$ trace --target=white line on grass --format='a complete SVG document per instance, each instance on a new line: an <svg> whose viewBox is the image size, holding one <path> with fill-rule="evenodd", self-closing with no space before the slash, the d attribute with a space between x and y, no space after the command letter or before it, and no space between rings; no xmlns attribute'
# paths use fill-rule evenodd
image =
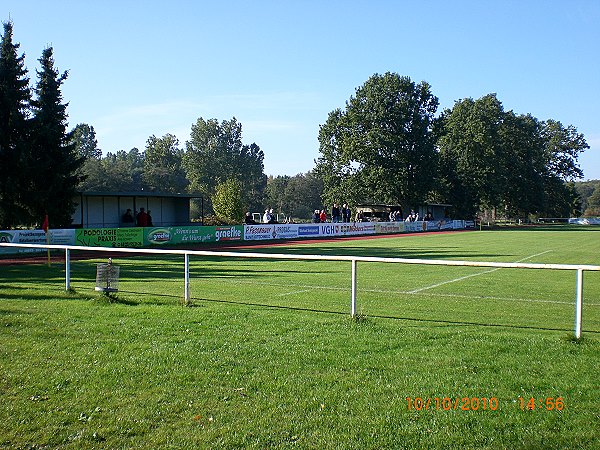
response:
<svg viewBox="0 0 600 450"><path fill-rule="evenodd" d="M437 293L433 292L426 295L430 296L448 298L454 298L470 300L491 300L515 302L536 303L543 303L573 305L572 301L547 300L504 297L488 296L479 296L454 294ZM237 283L259 286L280 287L295 287L303 289L285 294L278 294L278 296L290 295L294 293L317 291L348 291L349 287L343 287L312 285L287 284L279 283L238 280ZM410 294L412 291L400 290L376 289L360 288L359 292L392 295L403 295ZM596 299L586 299L586 307L600 307L600 303L596 303Z"/></svg>
<svg viewBox="0 0 600 450"><path fill-rule="evenodd" d="M302 289L304 290L299 290L277 294L278 297L286 296L291 295L308 292L309 292L313 289Z"/></svg>
<svg viewBox="0 0 600 450"><path fill-rule="evenodd" d="M444 285L464 280L469 278L486 274L494 272L500 270L500 268L493 268L495 269L486 270L482 272L477 273L456 278L432 285L408 291L408 293L412 294L435 288ZM524 258L514 262L517 263L523 262L530 259L547 253L553 250L548 250L534 255L532 255Z"/></svg>

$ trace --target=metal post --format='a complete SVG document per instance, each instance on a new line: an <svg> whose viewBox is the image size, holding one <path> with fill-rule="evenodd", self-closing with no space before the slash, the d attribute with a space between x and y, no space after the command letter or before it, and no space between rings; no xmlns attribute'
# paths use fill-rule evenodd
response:
<svg viewBox="0 0 600 450"><path fill-rule="evenodd" d="M189 254L185 252L184 257L184 262L185 260L184 267L184 303L187 307L190 303L190 291L189 287L190 283L189 278Z"/></svg>
<svg viewBox="0 0 600 450"><path fill-rule="evenodd" d="M581 334L582 310L583 294L583 269L577 269L577 285L576 294L575 317L575 338L580 340Z"/></svg>
<svg viewBox="0 0 600 450"><path fill-rule="evenodd" d="M67 247L65 250L65 287L68 292L70 289L70 251Z"/></svg>
<svg viewBox="0 0 600 450"><path fill-rule="evenodd" d="M356 300L357 272L357 261L356 259L352 259L352 277L351 300L351 317L355 317L356 311Z"/></svg>

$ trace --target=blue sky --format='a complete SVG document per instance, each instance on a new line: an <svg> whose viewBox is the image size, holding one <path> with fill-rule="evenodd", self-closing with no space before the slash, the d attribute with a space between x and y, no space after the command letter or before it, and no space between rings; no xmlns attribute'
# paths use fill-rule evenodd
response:
<svg viewBox="0 0 600 450"><path fill-rule="evenodd" d="M243 127L243 142L258 144L265 153L265 173L272 175L293 175L311 170L318 155L318 131L332 109L340 108L373 73L394 72L417 81L427 81L440 101L440 109L451 108L456 100L496 93L506 110L531 114L541 120L556 119L583 132L590 147L579 159L586 179L600 179L600 26L600 0L407 1L267 0L215 2L201 1L111 1L58 0L3 2L1 21L13 20L15 42L20 43L32 81L43 49L52 45L58 70L70 72L63 86L64 99L69 103L69 127L85 122L95 128L100 147L105 153L144 147L150 135L175 134L183 147L197 118L227 120L236 117Z"/></svg>

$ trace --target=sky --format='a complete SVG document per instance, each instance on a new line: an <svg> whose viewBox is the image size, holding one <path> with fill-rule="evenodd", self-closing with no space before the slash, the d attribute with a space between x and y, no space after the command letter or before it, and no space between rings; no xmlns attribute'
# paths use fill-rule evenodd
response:
<svg viewBox="0 0 600 450"><path fill-rule="evenodd" d="M183 149L197 119L237 120L242 124L243 144L257 143L264 152L265 174L293 176L313 169L319 156L318 131L332 110L345 108L346 103L372 75L391 72L429 83L440 104L438 114L460 100L495 93L506 111L532 115L541 120L554 119L583 133L590 148L578 158L586 179L600 179L600 0L407 1L401 0L230 0L225 2L171 0L117 1L53 0L0 1L1 21L13 21L13 42L19 43L33 84L43 49L52 46L57 69L70 73L61 90L68 105L69 129L82 122L94 127L99 146L105 153L136 148L143 150L150 136L176 135Z"/></svg>

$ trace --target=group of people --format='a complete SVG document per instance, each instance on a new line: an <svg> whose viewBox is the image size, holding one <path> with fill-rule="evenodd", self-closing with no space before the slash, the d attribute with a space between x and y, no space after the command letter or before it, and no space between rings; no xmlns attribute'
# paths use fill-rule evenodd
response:
<svg viewBox="0 0 600 450"><path fill-rule="evenodd" d="M124 226L152 227L153 225L151 211L149 210L146 212L145 208L141 207L139 212L133 214L132 210L128 208L122 217L122 222Z"/></svg>
<svg viewBox="0 0 600 450"><path fill-rule="evenodd" d="M331 223L349 223L351 218L351 210L348 204L344 204L340 207L337 203L334 203L331 210ZM325 208L320 210L315 210L312 216L312 223L323 223L327 222L328 218L327 214L327 210Z"/></svg>
<svg viewBox="0 0 600 450"><path fill-rule="evenodd" d="M415 213L415 211L411 209L411 213L406 217L405 222L416 222L421 220L424 221L429 221L434 220L433 214L431 212L427 212L425 216L422 218L419 217L419 212ZM396 220L401 220L401 214L399 219ZM391 214L390 216L390 221L391 219Z"/></svg>

